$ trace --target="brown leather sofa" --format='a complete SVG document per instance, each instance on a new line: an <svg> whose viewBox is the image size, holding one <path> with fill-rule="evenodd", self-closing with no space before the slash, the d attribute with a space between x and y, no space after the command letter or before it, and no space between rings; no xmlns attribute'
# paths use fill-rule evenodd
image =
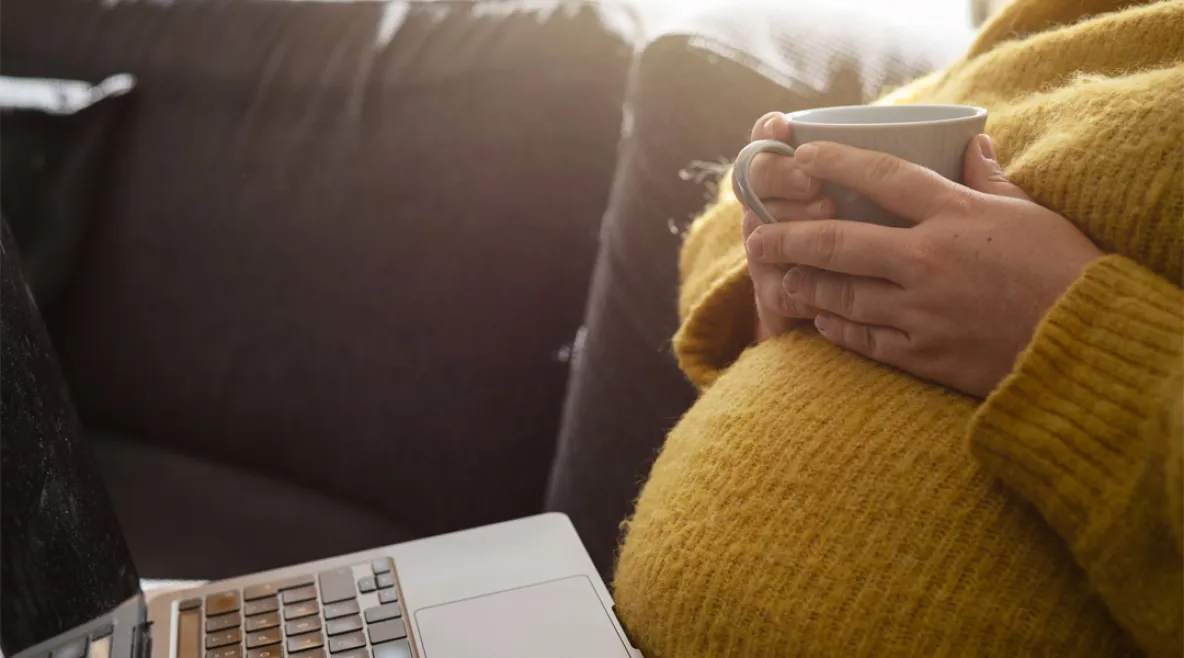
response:
<svg viewBox="0 0 1184 658"><path fill-rule="evenodd" d="M217 577L549 510L569 513L601 569L609 570L618 530L664 434L695 397L670 357L679 235L707 199L693 164L723 162L743 145L753 119L768 110L862 102L957 55L968 32L893 28L862 14L776 1L719 7L626 2L185 0L171 3L91 0L8 0L0 30L0 69L6 75L97 79L127 71L139 81L126 129L113 153L84 253L61 301L42 311L143 577Z"/></svg>

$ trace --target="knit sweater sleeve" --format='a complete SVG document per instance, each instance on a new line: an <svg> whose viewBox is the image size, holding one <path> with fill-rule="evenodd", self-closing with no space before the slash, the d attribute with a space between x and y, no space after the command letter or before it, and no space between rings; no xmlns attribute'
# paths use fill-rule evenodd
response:
<svg viewBox="0 0 1184 658"><path fill-rule="evenodd" d="M1184 578L1182 574L1184 494L1184 383L1184 292L1124 257L1109 256L1090 265L1046 317L1010 375L986 401L970 423L969 436L972 453L990 471L1033 504L1064 539L1112 614L1153 656L1179 656L1184 648Z"/></svg>
<svg viewBox="0 0 1184 658"><path fill-rule="evenodd" d="M732 192L731 170L720 181L718 199L692 224L680 254L680 272L679 313L681 325L673 340L680 367L692 382L701 388L709 386L755 340L755 293L748 271L741 227L743 208Z"/></svg>

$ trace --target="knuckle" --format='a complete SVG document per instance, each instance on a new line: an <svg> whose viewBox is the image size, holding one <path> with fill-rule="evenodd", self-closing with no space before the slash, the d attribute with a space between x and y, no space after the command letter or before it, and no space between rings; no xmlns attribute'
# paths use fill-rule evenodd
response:
<svg viewBox="0 0 1184 658"><path fill-rule="evenodd" d="M813 160L813 166L821 171L830 172L844 167L846 159L848 161L847 151L847 147L829 142L812 142L816 149Z"/></svg>
<svg viewBox="0 0 1184 658"><path fill-rule="evenodd" d="M987 176L987 182L995 184L1010 184L1010 181L1002 170L994 170Z"/></svg>
<svg viewBox="0 0 1184 658"><path fill-rule="evenodd" d="M895 157L884 154L875 154L870 157L866 167L866 175L869 180L873 182L884 182L894 179L900 171L901 161Z"/></svg>
<svg viewBox="0 0 1184 658"><path fill-rule="evenodd" d="M934 200L934 208L931 216L942 216L965 217L971 215L972 205L972 198L963 188L951 187L945 193L938 195Z"/></svg>
<svg viewBox="0 0 1184 658"><path fill-rule="evenodd" d="M813 238L810 242L813 254L822 267L826 267L834 262L840 246L842 232L837 223L824 223L816 226Z"/></svg>
<svg viewBox="0 0 1184 658"><path fill-rule="evenodd" d="M783 313L788 317L800 317L804 315L804 308L802 304L791 298L788 292L782 289L780 295L783 305Z"/></svg>
<svg viewBox="0 0 1184 658"><path fill-rule="evenodd" d="M751 174L753 190L757 197L763 199L780 197L779 191L783 184L784 173L783 166L779 166L788 160L792 163L788 158L777 154L763 153L755 159Z"/></svg>
<svg viewBox="0 0 1184 658"><path fill-rule="evenodd" d="M913 273L919 276L931 276L938 268L938 261L941 250L936 239L927 236L916 240L912 248L908 253L906 260L907 265Z"/></svg>
<svg viewBox="0 0 1184 658"><path fill-rule="evenodd" d="M768 281L762 281L757 284L757 302L765 312L777 315L784 315L784 310L783 297L774 286L768 285Z"/></svg>
<svg viewBox="0 0 1184 658"><path fill-rule="evenodd" d="M850 318L856 318L857 314L856 301L856 288L853 281L848 279L841 281L838 285L839 289L838 294L838 302L840 309L840 313Z"/></svg>
<svg viewBox="0 0 1184 658"><path fill-rule="evenodd" d="M880 355L877 337L872 328L866 325L852 324L848 324L851 330L850 343L853 347L865 354L874 358Z"/></svg>
<svg viewBox="0 0 1184 658"><path fill-rule="evenodd" d="M779 232L775 230L776 226L769 226L763 225L754 230L754 235L759 236L762 253L761 260L766 262L777 261L781 256L783 239Z"/></svg>

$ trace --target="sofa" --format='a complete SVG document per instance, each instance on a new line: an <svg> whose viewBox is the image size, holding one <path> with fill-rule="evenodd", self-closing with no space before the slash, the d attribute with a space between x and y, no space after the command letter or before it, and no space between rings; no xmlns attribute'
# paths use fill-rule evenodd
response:
<svg viewBox="0 0 1184 658"><path fill-rule="evenodd" d="M808 1L700 2L505 0L304 2L293 0L8 0L0 30L0 74L96 81L117 73L133 74L137 85L101 173L101 192L89 206L87 236L61 297L39 309L142 577L217 578L540 512L569 514L601 571L609 574L619 531L666 431L694 400L695 392L678 371L668 345L676 326L677 253L682 233L709 198L714 177L746 140L754 119L769 110L860 103L956 57L970 38L969 25L924 26L909 18Z"/></svg>

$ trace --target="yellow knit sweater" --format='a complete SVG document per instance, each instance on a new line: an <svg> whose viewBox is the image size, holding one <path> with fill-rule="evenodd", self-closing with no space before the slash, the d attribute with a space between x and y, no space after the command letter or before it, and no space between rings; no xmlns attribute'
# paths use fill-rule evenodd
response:
<svg viewBox="0 0 1184 658"><path fill-rule="evenodd" d="M1009 177L1042 203L1070 219L1110 255L1090 265L1050 311L1007 380L983 403L837 349L806 328L753 346L753 290L744 268L739 206L725 181L718 203L696 222L682 252L681 328L674 342L683 369L704 392L671 433L637 503L618 561L614 592L622 619L648 658L799 656L1173 656L1184 654L1184 577L1182 571L1184 296L1180 289L1184 248L1184 0L1124 4L1110 0L1018 0L988 24L963 60L890 96L882 102L967 103L990 109L989 129Z"/></svg>

